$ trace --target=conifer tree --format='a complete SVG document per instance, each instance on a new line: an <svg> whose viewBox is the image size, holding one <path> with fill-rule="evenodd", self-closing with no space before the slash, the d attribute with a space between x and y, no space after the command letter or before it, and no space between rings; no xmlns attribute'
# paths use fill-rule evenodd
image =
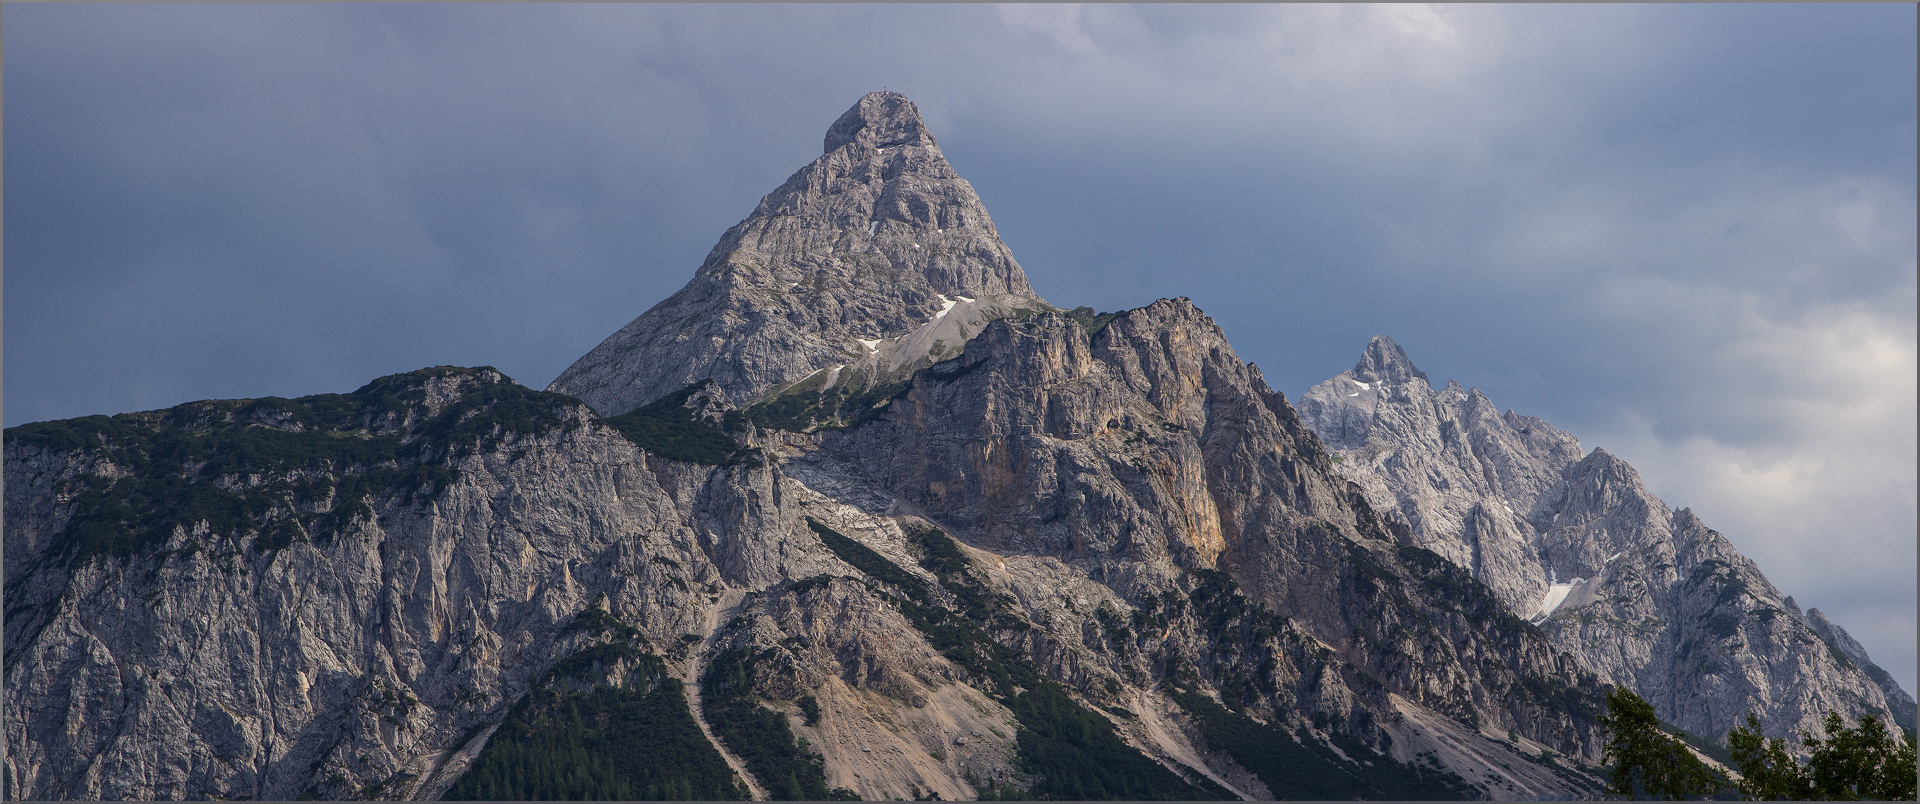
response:
<svg viewBox="0 0 1920 804"><path fill-rule="evenodd" d="M1812 796L1811 786L1803 770L1786 750L1784 740L1779 738L1766 739L1762 736L1759 721L1753 713L1748 713L1744 725L1728 732L1727 742L1733 764L1742 777L1738 785L1743 797L1755 800L1806 800Z"/></svg>
<svg viewBox="0 0 1920 804"><path fill-rule="evenodd" d="M1749 712L1743 725L1728 732L1728 742L1734 766L1744 776L1738 787L1746 798L1765 800L1914 800L1920 768L1916 766L1914 737L1910 731L1898 736L1889 732L1882 721L1874 715L1863 716L1857 726L1846 729L1838 713L1829 711L1824 722L1825 739L1803 734L1803 742L1812 752L1804 766L1787 752L1783 738L1763 738L1757 718Z"/></svg>
<svg viewBox="0 0 1920 804"><path fill-rule="evenodd" d="M1609 735L1604 757L1612 767L1609 777L1609 792L1636 798L1643 796L1658 800L1684 800L1710 797L1731 783L1726 777L1710 768L1676 739L1662 732L1653 706L1627 688L1615 688L1607 698L1608 713L1598 719Z"/></svg>

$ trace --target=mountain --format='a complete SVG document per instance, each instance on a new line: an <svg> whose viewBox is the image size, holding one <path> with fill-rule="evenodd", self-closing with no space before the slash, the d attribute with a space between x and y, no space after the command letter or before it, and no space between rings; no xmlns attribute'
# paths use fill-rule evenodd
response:
<svg viewBox="0 0 1920 804"><path fill-rule="evenodd" d="M953 353L998 311L1053 309L1033 291L970 185L950 167L911 101L896 93L871 93L835 121L826 134L823 154L762 199L752 214L723 235L689 284L628 324L563 372L547 390L577 396L605 415L619 415L700 379L712 379L729 400L748 403L772 388L833 370L839 387L879 385Z"/></svg>
<svg viewBox="0 0 1920 804"><path fill-rule="evenodd" d="M1872 713L1913 728L1913 700L1847 634L1816 611L1804 615L1756 567L1687 509L1674 510L1645 489L1634 467L1601 449L1585 452L1574 437L1535 418L1498 410L1484 394L1451 381L1438 391L1391 338L1374 337L1354 368L1311 388L1301 399L1300 418L1337 457L1337 473L1361 486L1374 509L1407 525L1417 543L1445 557L1491 588L1510 612L1528 619L1606 682L1632 688L1653 703L1663 720L1715 740L1755 710L1769 735L1821 733L1820 721L1830 708L1851 719Z"/></svg>
<svg viewBox="0 0 1920 804"><path fill-rule="evenodd" d="M1187 298L1116 312L1058 309L1037 298L904 96L875 92L832 125L823 154L728 232L686 288L617 333L542 392L486 368L439 367L380 378L349 394L196 402L165 410L20 425L5 435L5 792L15 798L977 798L1540 798L1596 795L1603 681L1484 583L1376 511L1300 417Z"/></svg>

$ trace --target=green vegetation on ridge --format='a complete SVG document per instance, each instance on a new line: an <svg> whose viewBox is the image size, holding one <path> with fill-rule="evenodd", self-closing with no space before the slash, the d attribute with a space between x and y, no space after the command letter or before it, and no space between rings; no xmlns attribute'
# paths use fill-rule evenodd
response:
<svg viewBox="0 0 1920 804"><path fill-rule="evenodd" d="M100 555L126 556L159 546L180 528L206 531L187 550L212 548L221 540L263 551L279 550L299 540L324 541L356 520L374 516L373 501L395 497L404 505L438 493L460 477L451 460L491 448L503 440L573 427L577 399L523 388L488 368L439 367L380 378L349 394L323 394L295 399L209 400L157 411L34 423L6 430L9 446L36 447L55 453L85 452L114 464L120 477L85 474L55 490L72 496L73 516L52 542L52 553L79 562ZM460 384L459 393L435 411L428 408L427 384L447 380Z"/></svg>
<svg viewBox="0 0 1920 804"><path fill-rule="evenodd" d="M868 383L864 374L856 375L851 372L830 387L823 387L828 373L819 372L774 393L738 414L736 420L749 421L762 428L802 432L818 429L834 430L851 428L879 416L891 402L911 388L911 378L887 383Z"/></svg>
<svg viewBox="0 0 1920 804"><path fill-rule="evenodd" d="M685 403L695 393L711 385L713 380L707 379L692 384L635 410L605 420L638 447L665 458L709 465L721 466L752 462L751 450L743 449L721 428L697 416Z"/></svg>
<svg viewBox="0 0 1920 804"><path fill-rule="evenodd" d="M836 531L809 516L805 521L808 526L837 557L876 580L893 585L909 598L923 604L929 602L929 591L926 584L922 579L907 572L864 545Z"/></svg>
<svg viewBox="0 0 1920 804"><path fill-rule="evenodd" d="M1120 311L1104 313L1098 313L1091 307L1082 306L1066 311L1066 315L1080 325L1091 341L1104 331L1111 322L1128 311Z"/></svg>

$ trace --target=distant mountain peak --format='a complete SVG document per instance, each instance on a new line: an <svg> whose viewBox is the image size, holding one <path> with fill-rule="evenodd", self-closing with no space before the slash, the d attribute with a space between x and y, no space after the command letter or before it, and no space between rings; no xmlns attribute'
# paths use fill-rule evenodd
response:
<svg viewBox="0 0 1920 804"><path fill-rule="evenodd" d="M1674 510L1648 490L1631 463L1601 447L1584 453L1576 438L1537 418L1496 410L1484 393L1450 382L1438 390L1409 382L1422 375L1391 337L1373 337L1356 367L1309 389L1299 403L1300 418L1336 456L1336 471L1359 487L1376 510L1407 523L1414 541L1474 575L1517 615L1533 621L1555 644L1612 683L1643 691L1663 717L1698 734L1724 734L1747 709L1756 710L1769 734L1810 730L1829 708L1850 718L1877 713L1910 725L1920 707L1840 629L1812 610L1804 616L1726 539L1685 508ZM1816 635L1829 646L1810 650Z"/></svg>
<svg viewBox="0 0 1920 804"><path fill-rule="evenodd" d="M1356 378L1369 383L1384 381L1392 383L1406 382L1416 377L1424 381L1428 379L1427 375L1415 366L1402 348L1390 336L1376 335L1370 341L1361 359L1352 370Z"/></svg>
<svg viewBox="0 0 1920 804"><path fill-rule="evenodd" d="M831 125L824 139L823 153L829 153L851 144L880 148L913 145L929 146L938 144L925 125L917 108L907 97L899 93L882 91L868 93Z"/></svg>

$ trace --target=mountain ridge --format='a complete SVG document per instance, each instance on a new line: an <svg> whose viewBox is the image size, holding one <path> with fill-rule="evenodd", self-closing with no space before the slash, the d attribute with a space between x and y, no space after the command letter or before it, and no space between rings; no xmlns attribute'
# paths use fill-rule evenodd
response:
<svg viewBox="0 0 1920 804"><path fill-rule="evenodd" d="M1493 587L1510 611L1529 618L1604 678L1642 693L1664 718L1700 735L1721 735L1751 708L1771 735L1819 733L1821 717L1831 708L1851 720L1872 713L1912 728L1911 699L1835 624L1803 614L1721 536L1686 509L1674 510L1646 490L1633 466L1600 448L1584 453L1576 438L1536 418L1498 411L1484 394L1451 381L1436 392L1392 338L1374 336L1356 367L1315 386L1301 400L1302 417L1342 459L1338 471L1364 488L1375 506L1407 523L1415 538Z"/></svg>
<svg viewBox="0 0 1920 804"><path fill-rule="evenodd" d="M1110 313L1058 309L1039 298L905 96L872 92L829 126L823 151L727 231L687 286L612 335L541 392L487 369L435 368L380 378L349 394L219 402L10 428L5 436L7 795L17 798L437 798L447 795L621 795L650 790L794 798L1554 798L1597 796L1604 680L1548 632L1512 607L1551 584L1475 574L1532 560L1592 575L1593 548L1570 531L1527 552L1472 549L1529 526L1531 511L1584 511L1616 527L1663 523L1707 597L1752 581L1712 531L1633 492L1631 468L1452 384L1445 415L1400 404L1427 381L1397 345L1382 340L1343 381L1370 393L1292 403L1235 353L1218 324L1184 297ZM1368 500L1380 482L1347 476L1375 421L1341 405L1398 415L1443 454L1494 456L1477 476L1527 501L1460 499L1400 516ZM1541 467L1584 467L1599 485L1570 487ZM1460 522L1459 546L1420 535L1439 521ZM1336 412L1346 430L1317 436L1312 423Z"/></svg>

